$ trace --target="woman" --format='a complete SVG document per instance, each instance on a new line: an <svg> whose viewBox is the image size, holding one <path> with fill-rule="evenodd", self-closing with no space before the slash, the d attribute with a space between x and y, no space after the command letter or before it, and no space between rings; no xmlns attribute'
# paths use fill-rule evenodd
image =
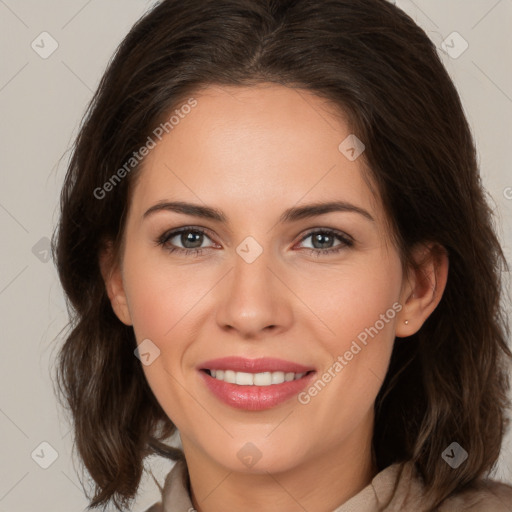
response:
<svg viewBox="0 0 512 512"><path fill-rule="evenodd" d="M156 453L178 461L166 479L161 502L150 511L268 511L512 510L512 487L486 479L498 457L507 422L508 371L512 354L507 346L508 327L500 298L501 271L506 267L479 178L473 140L457 93L428 36L402 11L383 0L220 0L163 0L134 26L114 56L90 105L73 152L62 193L61 218L54 249L61 282L72 306L73 324L60 353L57 378L73 416L77 450L95 485L91 508L112 502L120 510L136 495L146 456ZM174 432L179 432L183 450L164 444Z"/></svg>

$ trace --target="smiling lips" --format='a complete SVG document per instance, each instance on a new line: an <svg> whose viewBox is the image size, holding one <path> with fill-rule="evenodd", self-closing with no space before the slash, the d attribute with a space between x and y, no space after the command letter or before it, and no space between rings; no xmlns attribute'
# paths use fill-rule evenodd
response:
<svg viewBox="0 0 512 512"><path fill-rule="evenodd" d="M271 358L249 359L233 356L224 358L206 361L197 367L203 380L212 393L223 402L235 408L255 411L271 408L287 400L301 391L308 383L315 372L313 368L280 359Z"/></svg>

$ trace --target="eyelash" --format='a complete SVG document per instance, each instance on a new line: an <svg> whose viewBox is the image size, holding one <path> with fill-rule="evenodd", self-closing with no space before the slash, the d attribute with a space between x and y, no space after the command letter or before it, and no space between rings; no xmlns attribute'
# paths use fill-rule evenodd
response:
<svg viewBox="0 0 512 512"><path fill-rule="evenodd" d="M331 235L338 239L341 243L333 248L327 249L304 248L308 253L319 257L338 253L345 248L354 246L354 240L344 233L331 229L317 229L309 232L302 237L300 242L302 242L311 236L318 234ZM200 228L185 227L163 233L156 241L156 246L162 246L167 252L172 253L177 251L185 255L191 255L200 256L206 248L201 248L191 249L176 247L169 247L167 244L170 239L185 232L191 232L201 234L209 238L207 231Z"/></svg>

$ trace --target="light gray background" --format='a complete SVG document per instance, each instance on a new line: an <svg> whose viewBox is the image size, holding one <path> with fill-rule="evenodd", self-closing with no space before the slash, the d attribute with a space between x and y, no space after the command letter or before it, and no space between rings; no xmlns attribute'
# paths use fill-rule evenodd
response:
<svg viewBox="0 0 512 512"><path fill-rule="evenodd" d="M58 197L69 154L67 150L77 131L80 119L109 59L120 41L152 2L141 0L0 0L0 30L2 61L0 72L0 103L2 118L0 137L0 223L2 235L0 282L0 303L2 335L0 366L1 383L0 392L0 512L80 511L87 505L75 469L80 466L71 459L72 436L65 414L56 404L49 370L60 342L53 341L67 320L63 297L54 267L47 257L48 242L58 218ZM455 59L439 51L459 91L477 142L483 181L490 194L498 216L498 228L510 262L512 254L512 185L511 161L512 107L512 35L512 0L398 0L396 4L410 14L440 49L442 41L456 31L469 43L467 50ZM44 30L50 34L60 45L50 57L43 59L30 46ZM133 511L142 511L160 497L153 481L146 477ZM509 433L495 477L507 481L512 480L512 441ZM170 463L156 458L148 461L161 482L170 468ZM49 448L38 448L41 442L48 442L58 453L58 457L48 469L42 469L31 456L42 463L51 461ZM456 50L463 48L452 35L447 41Z"/></svg>

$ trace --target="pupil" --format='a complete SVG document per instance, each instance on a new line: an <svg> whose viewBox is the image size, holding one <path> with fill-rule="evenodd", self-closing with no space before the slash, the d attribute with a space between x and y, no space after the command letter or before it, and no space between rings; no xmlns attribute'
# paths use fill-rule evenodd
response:
<svg viewBox="0 0 512 512"><path fill-rule="evenodd" d="M319 233L315 235L313 240L316 241L318 241L322 247L315 247L318 248L325 248L324 245L328 245L329 242L331 237L328 235L321 233ZM327 240L327 242L324 240L324 242L322 242L322 238ZM315 245L315 243L312 244Z"/></svg>
<svg viewBox="0 0 512 512"><path fill-rule="evenodd" d="M202 238L202 233L188 232L182 234L181 239L182 244L187 248L193 248L200 247L202 243L201 236ZM195 244L194 243L196 244L191 247L186 245L189 243ZM197 237L195 241L194 242L194 237Z"/></svg>

